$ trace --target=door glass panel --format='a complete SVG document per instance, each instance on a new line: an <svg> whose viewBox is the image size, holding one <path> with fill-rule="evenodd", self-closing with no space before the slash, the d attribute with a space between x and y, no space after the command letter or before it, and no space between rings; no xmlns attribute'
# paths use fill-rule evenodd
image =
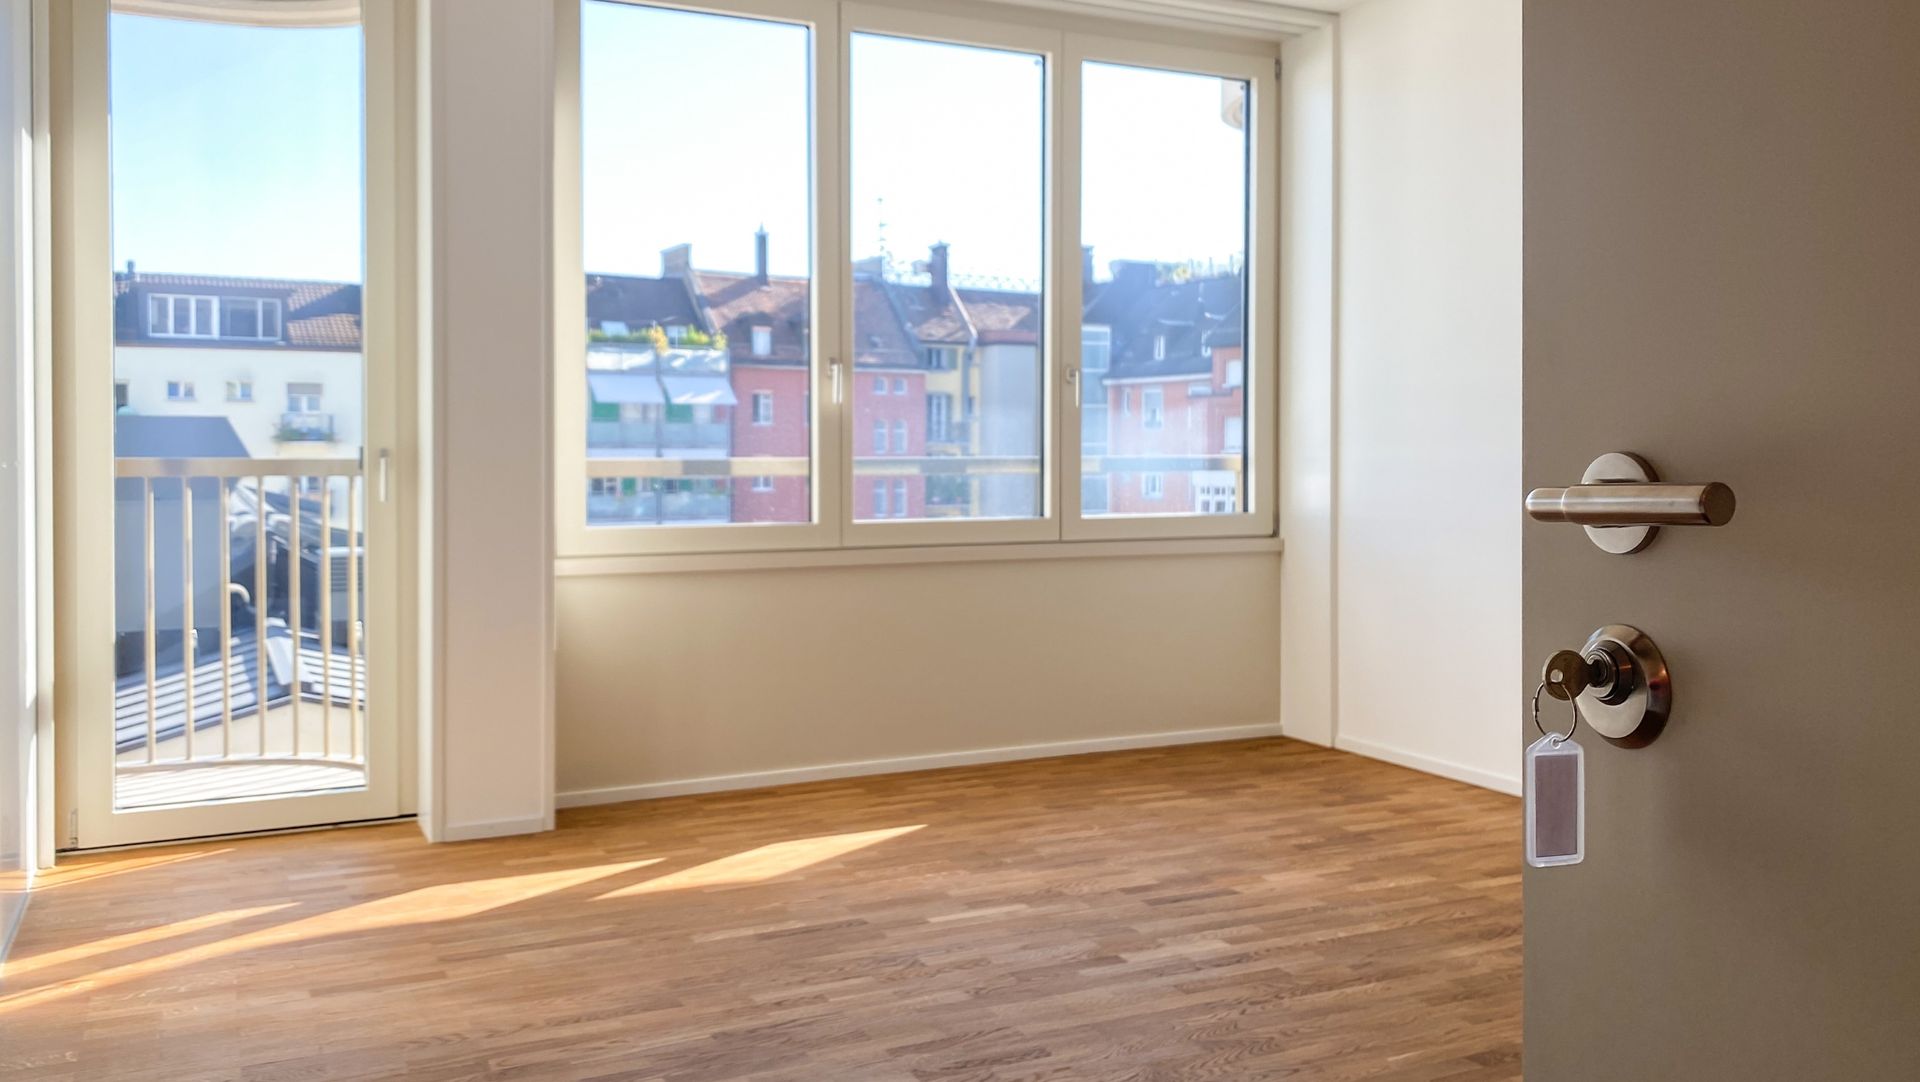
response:
<svg viewBox="0 0 1920 1082"><path fill-rule="evenodd" d="M853 517L857 520L1029 518L1043 516L1042 477L1045 70L1043 56L856 32L850 42L851 251L853 255L854 432L875 434L870 445L854 448ZM890 488L860 483L866 478L894 480ZM991 148L988 165L977 157L982 148Z"/></svg>
<svg viewBox="0 0 1920 1082"><path fill-rule="evenodd" d="M799 25L598 0L586 0L582 12L581 66L583 247L587 330L587 521L590 526L704 526L812 522L811 447L812 300L810 30Z"/></svg>
<svg viewBox="0 0 1920 1082"><path fill-rule="evenodd" d="M360 27L332 3L291 15L285 5L226 3L182 7L182 18L115 9L109 20L114 341L115 806L121 810L363 788L367 771L364 657L364 488L362 483L363 49Z"/></svg>
<svg viewBox="0 0 1920 1082"><path fill-rule="evenodd" d="M1248 186L1247 85L1244 81L1089 61L1083 66L1082 209L1083 270L1081 511L1085 517L1230 514L1246 510L1245 367Z"/></svg>

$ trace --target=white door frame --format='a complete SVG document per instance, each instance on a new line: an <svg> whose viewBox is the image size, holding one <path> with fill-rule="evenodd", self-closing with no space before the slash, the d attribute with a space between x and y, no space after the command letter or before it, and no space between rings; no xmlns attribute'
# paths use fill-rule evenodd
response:
<svg viewBox="0 0 1920 1082"><path fill-rule="evenodd" d="M112 807L114 642L99 625L115 604L112 577L97 570L113 566L114 464L112 418L103 406L112 390L113 324L109 167L108 0L66 0L48 5L40 27L49 60L51 161L54 391L55 685L58 839L61 846L87 848L395 817L415 790L407 771L413 742L403 723L400 659L411 626L403 625L403 486L392 454L407 433L412 344L408 234L412 84L411 3L364 4L366 267L362 292L366 486L366 625L368 785L364 790L120 812Z"/></svg>

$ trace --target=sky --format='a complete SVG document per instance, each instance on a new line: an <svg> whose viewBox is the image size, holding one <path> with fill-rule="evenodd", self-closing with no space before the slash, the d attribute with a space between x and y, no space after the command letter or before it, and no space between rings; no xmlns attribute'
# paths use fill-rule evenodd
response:
<svg viewBox="0 0 1920 1082"><path fill-rule="evenodd" d="M236 27L116 14L111 24L115 259L155 271L359 280L362 266L362 54L358 30ZM588 0L583 11L583 230L589 271L659 274L661 248L689 242L702 269L750 270L755 229L768 230L773 273L803 274L810 262L809 30L793 25ZM885 252L903 269L947 241L955 274L1033 282L1041 277L1045 68L1035 55L860 34L850 42L850 254L857 259ZM1220 79L1091 63L1083 75L1083 235L1102 269L1113 259L1228 261L1244 250L1245 152L1244 133L1222 122Z"/></svg>

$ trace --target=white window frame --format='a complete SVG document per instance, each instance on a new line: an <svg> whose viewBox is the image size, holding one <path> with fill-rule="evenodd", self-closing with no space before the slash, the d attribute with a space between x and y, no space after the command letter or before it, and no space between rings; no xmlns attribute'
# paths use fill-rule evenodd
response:
<svg viewBox="0 0 1920 1082"><path fill-rule="evenodd" d="M283 314L280 301L275 298L229 297L218 297L215 304L215 322L218 338L230 341L276 342L281 340L283 328ZM230 307L253 307L255 312L256 334L251 336L226 334L223 327ZM270 311L273 315L272 323L273 333L267 333L267 315Z"/></svg>
<svg viewBox="0 0 1920 1082"><path fill-rule="evenodd" d="M1248 447L1242 452L1244 506L1234 514L1202 515L1183 510L1164 513L1083 515L1081 504L1081 410L1070 405L1061 413L1062 538L1073 541L1109 541L1142 539L1269 538L1278 534L1277 440L1279 363L1279 98L1277 70L1272 58L1116 37L1068 34L1065 63L1074 69L1072 107L1062 111L1063 138L1071 145L1079 145L1079 69L1086 62L1110 63L1243 80L1248 84L1248 235L1244 342L1247 382L1244 404ZM1081 223L1077 203L1055 225L1060 310L1082 312ZM1054 328L1057 355L1078 357L1082 330L1076 319L1071 326ZM1062 179L1069 191L1079 191L1078 173Z"/></svg>
<svg viewBox="0 0 1920 1082"><path fill-rule="evenodd" d="M905 455L909 453L910 439L909 425L905 419L895 418L891 423L890 453L896 455Z"/></svg>
<svg viewBox="0 0 1920 1082"><path fill-rule="evenodd" d="M308 381L289 381L286 388L286 413L324 413L324 385L321 381ZM294 390L297 388L315 388L315 390ZM297 400L303 404L296 405Z"/></svg>
<svg viewBox="0 0 1920 1082"><path fill-rule="evenodd" d="M165 393L166 400L170 402L191 402L198 400L194 380L178 379L166 380Z"/></svg>
<svg viewBox="0 0 1920 1082"><path fill-rule="evenodd" d="M1153 431L1163 430L1165 426L1165 388L1160 386L1147 386L1141 388L1141 424L1143 429Z"/></svg>
<svg viewBox="0 0 1920 1082"><path fill-rule="evenodd" d="M750 491L757 493L770 493L776 490L774 479L771 475L754 475L750 485Z"/></svg>
<svg viewBox="0 0 1920 1082"><path fill-rule="evenodd" d="M1165 475L1161 472L1154 471L1142 473L1140 483L1142 498L1149 500L1163 500L1165 496Z"/></svg>
<svg viewBox="0 0 1920 1082"><path fill-rule="evenodd" d="M761 427L772 426L775 422L775 395L769 391L754 391L751 396L752 410L752 424Z"/></svg>
<svg viewBox="0 0 1920 1082"><path fill-rule="evenodd" d="M254 403L254 382L250 379L230 379L226 381L226 401L236 403Z"/></svg>
<svg viewBox="0 0 1920 1082"><path fill-rule="evenodd" d="M147 337L210 340L219 339L220 309L218 296L207 294L149 293L147 297ZM174 309L183 302L188 306L190 330L183 332L173 330ZM165 331L153 330L153 314L155 301L166 301L168 314ZM203 330L199 325L198 304L201 300L208 302L210 329Z"/></svg>
<svg viewBox="0 0 1920 1082"><path fill-rule="evenodd" d="M614 556L650 557L816 549L1103 541L1272 540L1277 526L1277 435L1279 234L1277 47L1244 40L1167 44L1145 24L1135 30L1066 13L954 5L938 12L921 5L825 0L622 0L648 6L712 12L803 25L811 29L813 243L809 413L812 521L801 524L732 524L716 526L587 526L585 510L586 445L585 322L555 318L556 550L562 559ZM850 35L863 32L1031 52L1045 57L1044 236L1047 278L1042 337L1042 515L1031 519L854 519L855 483L854 458L870 445L853 403L853 278L844 226L850 215ZM1081 515L1081 415L1075 385L1081 357L1080 84L1087 60L1244 80L1248 85L1249 240L1246 273L1244 510L1234 514ZM552 0L556 5L555 301L557 313L584 312L584 269L580 257L580 0ZM766 469L745 458L734 465L735 474ZM1081 34L1075 27L1097 25L1104 34Z"/></svg>

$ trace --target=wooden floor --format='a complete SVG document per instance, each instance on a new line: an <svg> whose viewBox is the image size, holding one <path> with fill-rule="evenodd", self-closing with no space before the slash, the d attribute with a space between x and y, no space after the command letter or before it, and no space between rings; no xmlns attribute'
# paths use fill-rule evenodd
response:
<svg viewBox="0 0 1920 1082"><path fill-rule="evenodd" d="M1512 799L1355 757L1278 739L996 765L562 812L558 834L428 848L410 824L141 851L69 861L41 882L0 990L0 1078L27 1080L604 1079L721 1082L744 1079L999 1082L1520 1078L1519 810Z"/></svg>

